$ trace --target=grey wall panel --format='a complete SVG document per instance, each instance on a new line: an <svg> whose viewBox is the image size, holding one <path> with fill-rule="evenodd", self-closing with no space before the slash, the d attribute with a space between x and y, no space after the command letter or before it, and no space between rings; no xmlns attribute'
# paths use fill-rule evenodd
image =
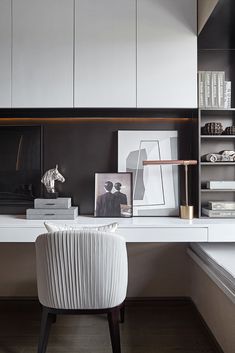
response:
<svg viewBox="0 0 235 353"><path fill-rule="evenodd" d="M75 107L136 107L136 0L75 0L75 23L76 27L75 34Z"/></svg>
<svg viewBox="0 0 235 353"><path fill-rule="evenodd" d="M137 106L145 108L153 107L158 108L180 108L197 107L197 21L196 0L137 0Z"/></svg>
<svg viewBox="0 0 235 353"><path fill-rule="evenodd" d="M7 108L11 107L11 0L0 0L0 108Z"/></svg>
<svg viewBox="0 0 235 353"><path fill-rule="evenodd" d="M13 0L13 103L13 107L73 107L73 8L73 0Z"/></svg>

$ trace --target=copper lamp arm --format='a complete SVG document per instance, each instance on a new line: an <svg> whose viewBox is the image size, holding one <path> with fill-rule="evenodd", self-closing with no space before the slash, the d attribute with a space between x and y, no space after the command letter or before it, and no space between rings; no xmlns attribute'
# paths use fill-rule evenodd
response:
<svg viewBox="0 0 235 353"><path fill-rule="evenodd" d="M143 161L143 163L144 166L151 165L195 165L197 164L197 160L147 160Z"/></svg>

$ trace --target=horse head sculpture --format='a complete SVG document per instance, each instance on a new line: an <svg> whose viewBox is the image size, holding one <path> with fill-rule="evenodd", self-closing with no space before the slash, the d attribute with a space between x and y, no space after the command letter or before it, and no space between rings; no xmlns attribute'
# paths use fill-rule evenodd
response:
<svg viewBox="0 0 235 353"><path fill-rule="evenodd" d="M55 181L59 181L63 183L66 180L58 170L58 165L56 165L56 167L47 171L46 171L41 180L41 181L44 185L46 187L47 193L51 195L52 198L57 197L58 194L55 189Z"/></svg>

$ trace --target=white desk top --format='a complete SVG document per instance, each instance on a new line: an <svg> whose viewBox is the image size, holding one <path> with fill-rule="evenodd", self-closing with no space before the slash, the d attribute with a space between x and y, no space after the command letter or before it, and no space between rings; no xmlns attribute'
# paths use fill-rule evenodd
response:
<svg viewBox="0 0 235 353"><path fill-rule="evenodd" d="M76 220L73 221L69 220L49 220L45 222L48 222L57 224L78 225L101 225L116 222L119 224L119 228L140 228L171 227L175 228L179 227L202 228L206 227L213 225L229 225L234 226L234 232L235 230L235 219L205 219L207 218L200 219L196 218L192 220L185 220L178 217L143 217L121 218L101 218L90 216L78 216ZM40 220L27 220L25 215L0 215L0 227L21 227L40 228L44 227L44 221Z"/></svg>
<svg viewBox="0 0 235 353"><path fill-rule="evenodd" d="M127 242L235 242L235 219L203 219L185 220L175 217L144 217L122 218L97 218L90 216L79 216L75 221L55 220L47 221L52 223L64 225L102 225L116 222L119 224L118 233L125 237ZM44 221L34 220L26 220L25 216L4 215L0 215L0 242L34 242L37 236L42 233L46 232L44 225Z"/></svg>

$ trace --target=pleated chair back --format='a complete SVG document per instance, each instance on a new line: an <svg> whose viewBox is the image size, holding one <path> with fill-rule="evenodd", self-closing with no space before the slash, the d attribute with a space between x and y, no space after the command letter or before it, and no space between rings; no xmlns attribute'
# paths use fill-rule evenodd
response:
<svg viewBox="0 0 235 353"><path fill-rule="evenodd" d="M62 309L99 309L116 307L121 304L125 300L127 288L128 272L126 244L124 239L117 234L90 230L62 231L40 235L36 241L37 280L39 300L43 306L51 308Z"/></svg>

